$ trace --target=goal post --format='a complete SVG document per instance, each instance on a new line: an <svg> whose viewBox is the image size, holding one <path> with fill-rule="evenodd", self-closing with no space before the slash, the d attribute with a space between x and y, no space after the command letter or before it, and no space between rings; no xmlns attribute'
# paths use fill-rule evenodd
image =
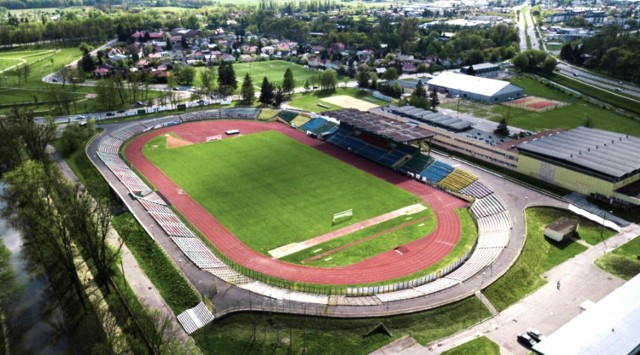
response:
<svg viewBox="0 0 640 355"><path fill-rule="evenodd" d="M351 219L353 215L353 209L349 209L344 211L338 212L333 214L332 224L335 224L345 220Z"/></svg>

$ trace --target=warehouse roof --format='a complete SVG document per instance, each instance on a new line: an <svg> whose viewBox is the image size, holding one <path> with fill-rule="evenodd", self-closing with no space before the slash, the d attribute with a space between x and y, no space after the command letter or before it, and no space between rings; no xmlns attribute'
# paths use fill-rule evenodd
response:
<svg viewBox="0 0 640 355"><path fill-rule="evenodd" d="M640 275L633 278L588 309L574 318L538 344L533 347L534 352L547 355L556 354L607 354L612 355L633 353L640 344Z"/></svg>
<svg viewBox="0 0 640 355"><path fill-rule="evenodd" d="M389 109L394 113L403 115L424 122L459 131L466 129L472 126L472 122L453 116L438 112L429 111L411 106L403 106L399 107L393 106L389 106Z"/></svg>
<svg viewBox="0 0 640 355"><path fill-rule="evenodd" d="M325 112L322 114L334 118L341 122L371 133L399 142L409 142L429 138L435 136L434 132L419 127L413 124L397 121L380 115L369 112L363 112L356 109L344 109Z"/></svg>
<svg viewBox="0 0 640 355"><path fill-rule="evenodd" d="M428 81L428 85L431 85L455 90L464 91L470 93L489 97L493 96L506 89L506 91L513 91L522 90L522 89L505 81L486 78L451 72L443 72L434 78Z"/></svg>
<svg viewBox="0 0 640 355"><path fill-rule="evenodd" d="M565 163L590 170L610 177L617 178L640 171L640 138L623 134L583 127L552 134L517 145L519 151L545 157Z"/></svg>

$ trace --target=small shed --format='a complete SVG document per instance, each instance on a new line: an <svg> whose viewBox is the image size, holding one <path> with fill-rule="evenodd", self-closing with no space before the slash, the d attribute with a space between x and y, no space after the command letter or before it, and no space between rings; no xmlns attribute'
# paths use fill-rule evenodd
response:
<svg viewBox="0 0 640 355"><path fill-rule="evenodd" d="M553 240L559 242L563 241L565 237L575 232L578 228L579 224L577 220L565 217L561 217L553 222L546 226L544 233L545 237Z"/></svg>

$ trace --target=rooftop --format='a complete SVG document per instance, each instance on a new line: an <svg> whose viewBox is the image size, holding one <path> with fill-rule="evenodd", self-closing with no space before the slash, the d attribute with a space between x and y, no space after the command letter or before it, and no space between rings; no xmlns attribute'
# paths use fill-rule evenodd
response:
<svg viewBox="0 0 640 355"><path fill-rule="evenodd" d="M548 158L614 178L620 178L640 171L640 138L623 134L583 127L548 135L526 142L517 145L518 151Z"/></svg>
<svg viewBox="0 0 640 355"><path fill-rule="evenodd" d="M344 109L325 112L322 114L336 119L341 122L374 134L399 142L409 142L429 138L435 136L435 133L412 124L398 121L376 114L369 112L363 112L356 109Z"/></svg>
<svg viewBox="0 0 640 355"><path fill-rule="evenodd" d="M567 228L572 226L576 226L579 222L577 220L565 217L561 217L546 226L547 229L555 231L562 231Z"/></svg>
<svg viewBox="0 0 640 355"><path fill-rule="evenodd" d="M606 354L613 355L634 353L640 344L640 275L638 275L608 295L593 306L574 318L534 347L535 353L548 354Z"/></svg>
<svg viewBox="0 0 640 355"><path fill-rule="evenodd" d="M472 126L472 122L439 112L434 112L411 106L403 106L399 107L393 106L389 106L389 110L394 113L399 114L416 119L416 120L439 126L457 131L460 131L468 128Z"/></svg>
<svg viewBox="0 0 640 355"><path fill-rule="evenodd" d="M475 94L486 96L492 96L512 86L514 90L519 89L520 88L506 81L498 80L463 74L448 71L442 73L430 80L427 84L456 90L464 91Z"/></svg>

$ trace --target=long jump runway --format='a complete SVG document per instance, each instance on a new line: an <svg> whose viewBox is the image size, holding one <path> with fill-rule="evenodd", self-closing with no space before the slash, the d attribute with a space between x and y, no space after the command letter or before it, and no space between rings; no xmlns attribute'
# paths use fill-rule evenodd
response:
<svg viewBox="0 0 640 355"><path fill-rule="evenodd" d="M448 194L401 175L389 169L319 140L311 138L296 130L279 123L267 123L252 121L223 120L194 122L160 129L146 133L135 139L127 146L125 153L129 160L166 198L175 207L222 253L239 265L269 276L301 283L336 285L374 283L409 275L433 265L449 253L457 243L461 230L460 222L455 212L455 208L464 207L466 203ZM184 139L194 142L205 142L207 137L224 134L228 129L239 129L243 135L268 130L277 131L408 191L417 196L433 209L437 222L436 228L431 234L404 245L402 254L393 249L349 266L332 268L312 267L292 264L270 258L251 249L242 242L188 195L179 193L179 187L142 155L142 148L146 142L156 136L170 132L174 132Z"/></svg>

